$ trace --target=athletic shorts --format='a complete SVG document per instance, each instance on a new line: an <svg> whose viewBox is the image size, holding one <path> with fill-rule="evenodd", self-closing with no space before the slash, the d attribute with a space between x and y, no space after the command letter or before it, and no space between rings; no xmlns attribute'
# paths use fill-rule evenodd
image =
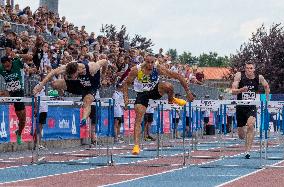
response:
<svg viewBox="0 0 284 187"><path fill-rule="evenodd" d="M42 124L46 124L47 114L47 112L41 112L39 115L39 123Z"/></svg>
<svg viewBox="0 0 284 187"><path fill-rule="evenodd" d="M15 111L20 111L25 110L25 106L23 102L14 102L14 105ZM24 91L22 90L17 91L9 92L9 96L12 97L24 97Z"/></svg>
<svg viewBox="0 0 284 187"><path fill-rule="evenodd" d="M190 119L187 115L186 118L186 126L190 126ZM192 117L191 120L192 122Z"/></svg>
<svg viewBox="0 0 284 187"><path fill-rule="evenodd" d="M232 124L233 120L234 120L234 116L227 116L227 124Z"/></svg>
<svg viewBox="0 0 284 187"><path fill-rule="evenodd" d="M124 116L120 116L122 117L114 117L114 119L119 121L119 123L124 123Z"/></svg>
<svg viewBox="0 0 284 187"><path fill-rule="evenodd" d="M206 122L208 125L209 120L209 117L204 117L203 119L205 124Z"/></svg>
<svg viewBox="0 0 284 187"><path fill-rule="evenodd" d="M86 95L91 94L95 99L95 97L97 90L98 89L92 89L86 88L81 84L79 80L65 80L66 86L67 86L67 90L66 91L73 94L78 95L82 95L82 101ZM96 124L97 120L96 113L96 107L97 106L93 105L91 107L91 112L89 118L90 116L91 122L92 124Z"/></svg>
<svg viewBox="0 0 284 187"><path fill-rule="evenodd" d="M145 113L144 116L144 122L152 123L153 121L153 113Z"/></svg>
<svg viewBox="0 0 284 187"><path fill-rule="evenodd" d="M178 118L172 118L172 123L174 124L178 124L180 119Z"/></svg>
<svg viewBox="0 0 284 187"><path fill-rule="evenodd" d="M65 80L66 85L67 87L66 91L73 94L78 95L82 95L82 100L86 95L90 94L94 96L95 97L97 90L98 89L93 88L85 87L81 84L79 80Z"/></svg>
<svg viewBox="0 0 284 187"><path fill-rule="evenodd" d="M158 87L159 83L158 83L153 90L141 92L138 92L136 97L135 104L141 104L147 108L148 107L149 99L157 100L161 98L162 97L158 91Z"/></svg>
<svg viewBox="0 0 284 187"><path fill-rule="evenodd" d="M237 123L237 127L241 127L246 126L247 121L250 116L256 117L256 111L257 113L256 106L249 106L237 105L236 108L236 115Z"/></svg>

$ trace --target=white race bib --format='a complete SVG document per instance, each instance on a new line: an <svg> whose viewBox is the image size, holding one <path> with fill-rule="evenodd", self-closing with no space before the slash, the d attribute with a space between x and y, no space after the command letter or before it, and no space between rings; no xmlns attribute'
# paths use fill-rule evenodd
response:
<svg viewBox="0 0 284 187"><path fill-rule="evenodd" d="M8 92L12 91L16 91L21 89L21 84L19 80L15 81L12 81L7 83L6 86L7 91L10 91Z"/></svg>
<svg viewBox="0 0 284 187"><path fill-rule="evenodd" d="M243 92L242 95L242 100L255 100L256 98L256 93L254 92Z"/></svg>

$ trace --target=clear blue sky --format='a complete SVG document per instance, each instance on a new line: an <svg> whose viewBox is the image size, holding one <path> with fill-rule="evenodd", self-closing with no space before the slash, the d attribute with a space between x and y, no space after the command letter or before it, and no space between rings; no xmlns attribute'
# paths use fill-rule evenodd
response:
<svg viewBox="0 0 284 187"><path fill-rule="evenodd" d="M66 16L68 20L78 26L85 25L88 32L93 31L98 34L102 24L114 24L117 26L126 25L130 36L134 34L140 34L152 39L155 44L153 49L157 52L161 46L165 50L171 48L176 48L179 54L185 51L193 53L196 56L204 52L214 51L221 55L229 55L236 52L240 45L248 40L252 33L263 23L269 28L274 23L282 22L284 17L284 0L183 0L80 0L59 0L59 12L60 16ZM39 0L15 0L15 4L19 2L21 9L28 5L34 10L38 7Z"/></svg>

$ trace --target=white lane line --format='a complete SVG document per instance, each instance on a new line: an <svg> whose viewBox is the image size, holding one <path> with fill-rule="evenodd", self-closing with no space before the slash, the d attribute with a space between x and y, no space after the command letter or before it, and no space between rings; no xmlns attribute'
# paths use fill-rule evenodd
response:
<svg viewBox="0 0 284 187"><path fill-rule="evenodd" d="M247 174L239 177L227 182L221 184L215 187L222 187L223 186L231 183L246 177L262 171L266 169L267 168L264 168L257 170L253 172ZM275 166L282 163L283 161L284 163L284 160L280 161L270 166Z"/></svg>
<svg viewBox="0 0 284 187"><path fill-rule="evenodd" d="M0 183L0 185L3 184L15 183L25 181L40 179L48 177L50 177L62 175L71 174L80 172L85 171L107 167L109 166L103 166L101 167L92 168L86 169L73 171L71 172L61 173L49 175L37 177L12 181ZM179 168L171 170L170 170L163 172L145 176L129 180L119 182L119 183L110 184L106 185L106 186L123 183L140 179L140 178L144 178L152 176L159 175L166 173L172 172L187 168L187 167L181 167L183 168ZM139 162L144 162L151 161L148 159L144 159L146 160L138 160L126 163L127 164L133 164ZM207 162L203 162L199 164L196 165L199 165L207 164L209 163L218 161L223 159L217 159L219 160L215 160ZM25 167L30 165L23 165L21 166L17 166L7 167L10 168L15 168L24 166ZM153 158L150 160L155 160L159 158ZM169 156L173 156L177 154L172 154L174 155L166 155ZM75 161L79 161L84 159L79 159ZM189 167L195 165L197 164L193 164L189 166ZM123 164L121 163L117 163L117 165ZM1 169L8 169L6 168L0 168ZM118 155L119 153L117 154L112 154L114 155ZM235 156L239 155L238 153L237 155L233 155ZM128 152L125 154L129 153L131 152ZM180 153L181 155L184 153Z"/></svg>
<svg viewBox="0 0 284 187"><path fill-rule="evenodd" d="M146 178L148 177L155 176L159 175L173 172L181 170L187 167L181 167L183 168L179 168L166 171L150 175L140 177L132 179L119 182L115 183L113 183L105 185L97 186L100 187L105 187L119 184L123 184L124 183L133 181Z"/></svg>

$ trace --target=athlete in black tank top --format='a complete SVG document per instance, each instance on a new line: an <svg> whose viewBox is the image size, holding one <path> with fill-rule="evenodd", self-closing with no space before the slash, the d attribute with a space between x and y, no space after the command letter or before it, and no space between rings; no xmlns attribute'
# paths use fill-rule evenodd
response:
<svg viewBox="0 0 284 187"><path fill-rule="evenodd" d="M259 91L259 84L261 83L264 87L267 99L269 99L269 95L270 91L269 86L267 82L262 75L255 74L255 65L252 63L246 63L244 72L238 72L235 74L234 81L232 87L232 94L236 94L238 100L256 100L256 95ZM244 105L237 105L236 110L236 114L238 130L238 134L240 139L246 139L245 144L245 152L246 150L245 158L250 159L250 150L251 150L254 137L254 126L256 119L257 110L255 105L246 106Z"/></svg>
<svg viewBox="0 0 284 187"><path fill-rule="evenodd" d="M108 63L106 59L103 59L96 62L83 63L71 62L66 65L64 65L52 70L43 80L40 84L35 87L33 91L35 94L39 93L49 80L50 81L53 77L53 76L61 74L65 74L66 76L64 80L60 79L53 81L52 85L58 90L66 90L72 93L82 95L83 99L83 108L84 110L81 125L86 125L86 120L89 116L91 111L91 105L94 100L94 96L100 84L100 77L99 73L101 67L106 67Z"/></svg>
<svg viewBox="0 0 284 187"><path fill-rule="evenodd" d="M247 78L247 75L246 77L245 72L241 72L241 79L239 83L238 89L245 87L247 87L247 92L244 92L237 94L237 99L240 100L254 100L256 96L256 92L257 94L259 91L259 75L257 75L252 79Z"/></svg>

